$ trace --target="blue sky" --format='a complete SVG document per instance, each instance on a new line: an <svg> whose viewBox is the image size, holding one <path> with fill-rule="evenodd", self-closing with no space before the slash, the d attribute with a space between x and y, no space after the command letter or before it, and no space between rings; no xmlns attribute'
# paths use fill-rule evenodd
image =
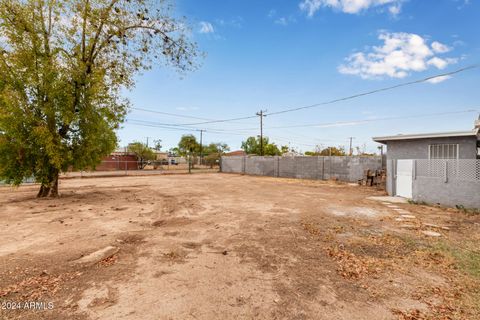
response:
<svg viewBox="0 0 480 320"><path fill-rule="evenodd" d="M134 107L209 119L222 119L255 115L262 108L271 112L313 104L450 71L480 62L480 1L474 0L291 0L287 1L263 0L177 0L176 14L186 17L192 28L191 37L207 55L202 61L200 69L180 77L175 71L162 66L158 66L138 77L135 89L126 93ZM435 83L424 83L330 105L277 115L268 116L264 119L265 135L279 145L289 145L303 151L314 149L314 145L347 145L349 136L355 137L354 145L366 145L368 151L376 151L376 144L371 141L372 136L406 133L465 130L471 129L478 113L469 112L427 117L365 122L361 120L480 109L479 91L480 69L473 69ZM240 148L241 141L252 135L259 134L259 118L240 121L199 125L191 128L205 129L204 142L227 142L233 150ZM123 145L135 140L162 139L165 149L175 146L182 134L200 133L142 126L127 122L118 133ZM132 110L126 119L178 124L202 121ZM273 128L304 124L330 124L317 127Z"/></svg>

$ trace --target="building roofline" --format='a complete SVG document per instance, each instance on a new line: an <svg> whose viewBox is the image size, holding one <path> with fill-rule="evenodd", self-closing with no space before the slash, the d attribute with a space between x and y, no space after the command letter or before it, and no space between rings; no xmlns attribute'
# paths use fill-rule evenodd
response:
<svg viewBox="0 0 480 320"><path fill-rule="evenodd" d="M410 140L421 139L433 138L454 137L459 137L478 136L479 132L478 128L473 130L466 131L444 132L431 133L411 134L399 134L394 136L372 137L373 141L380 143L384 143L388 141Z"/></svg>

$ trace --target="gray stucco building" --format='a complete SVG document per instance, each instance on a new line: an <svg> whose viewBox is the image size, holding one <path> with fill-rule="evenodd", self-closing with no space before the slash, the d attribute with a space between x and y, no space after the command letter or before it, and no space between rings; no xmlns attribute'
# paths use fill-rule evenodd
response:
<svg viewBox="0 0 480 320"><path fill-rule="evenodd" d="M387 181L386 186L388 194L410 198L416 201L423 201L429 203L436 203L449 206L461 206L480 209L480 119L475 122L475 129L465 131L399 135L379 137L374 137L373 141L387 145Z"/></svg>
<svg viewBox="0 0 480 320"><path fill-rule="evenodd" d="M374 141L387 145L387 160L396 159L475 159L479 158L479 151L480 145L478 135L478 129L473 130L453 132L399 135L383 137L373 137Z"/></svg>

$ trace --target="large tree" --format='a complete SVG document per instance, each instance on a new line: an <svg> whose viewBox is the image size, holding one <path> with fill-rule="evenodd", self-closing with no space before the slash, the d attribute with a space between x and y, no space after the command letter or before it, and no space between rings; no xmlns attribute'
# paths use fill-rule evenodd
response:
<svg viewBox="0 0 480 320"><path fill-rule="evenodd" d="M196 137L193 135L189 134L187 135L183 135L180 140L178 144L177 150L179 155L181 156L194 155L199 152L200 148L200 144L198 143Z"/></svg>
<svg viewBox="0 0 480 320"><path fill-rule="evenodd" d="M241 147L247 154L251 154L260 155L261 153L261 143L260 137L250 137L246 139L248 140L242 142ZM270 143L268 137L263 137L263 155L270 156L280 155L283 153L275 143Z"/></svg>
<svg viewBox="0 0 480 320"><path fill-rule="evenodd" d="M154 151L145 144L141 142L133 142L128 145L128 151L134 153L140 162L142 170L146 164L145 160L146 161L152 160L156 160L156 155Z"/></svg>
<svg viewBox="0 0 480 320"><path fill-rule="evenodd" d="M135 74L151 67L154 62L166 63L184 72L195 67L196 46L188 40L185 21L174 19L171 5L164 0L0 0L0 179L15 185L20 184L25 178L33 176L41 185L38 196L58 196L58 177L60 172L69 169L82 169L95 167L102 157L112 151L117 143L115 131L125 118L129 102L120 95L122 88L133 88Z"/></svg>
<svg viewBox="0 0 480 320"><path fill-rule="evenodd" d="M218 142L216 143L211 143L208 145L204 145L202 149L204 155L217 154L223 154L228 151L230 150L230 148L226 143Z"/></svg>
<svg viewBox="0 0 480 320"><path fill-rule="evenodd" d="M209 145L203 146L203 153L205 156L204 163L212 168L214 167L212 166L219 164L221 156L226 152L230 150L229 146L225 143L220 142L216 143L210 143Z"/></svg>

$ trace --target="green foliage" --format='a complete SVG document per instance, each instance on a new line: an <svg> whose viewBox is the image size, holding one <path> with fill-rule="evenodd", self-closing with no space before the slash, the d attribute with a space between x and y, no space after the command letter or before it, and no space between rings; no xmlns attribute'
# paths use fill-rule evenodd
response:
<svg viewBox="0 0 480 320"><path fill-rule="evenodd" d="M229 151L230 149L228 145L224 143L211 143L207 146L203 146L202 152L204 155L217 154L221 155L222 154Z"/></svg>
<svg viewBox="0 0 480 320"><path fill-rule="evenodd" d="M211 143L207 146L203 146L202 152L205 156L203 160L204 164L209 166L212 168L216 165L218 165L221 157L224 153L229 151L230 149L227 144L223 143Z"/></svg>
<svg viewBox="0 0 480 320"><path fill-rule="evenodd" d="M200 149L200 145L197 141L196 137L193 135L183 135L181 138L175 151L181 156L186 156L190 154L194 154L198 153Z"/></svg>
<svg viewBox="0 0 480 320"><path fill-rule="evenodd" d="M211 153L204 157L204 164L211 167L212 168L217 165L219 164L221 157L221 153Z"/></svg>
<svg viewBox="0 0 480 320"><path fill-rule="evenodd" d="M140 142L133 142L128 145L128 151L134 153L140 161L151 160L155 160L156 156L156 155L153 150L148 147L144 144Z"/></svg>
<svg viewBox="0 0 480 320"><path fill-rule="evenodd" d="M155 140L154 141L154 145L153 149L157 151L161 151L162 146L161 142L162 144L162 140L161 139L157 139Z"/></svg>
<svg viewBox="0 0 480 320"><path fill-rule="evenodd" d="M24 178L33 176L42 185L38 196L57 195L58 177L60 171L93 167L98 164L103 156L113 151L117 144L115 131L124 120L129 102L121 97L122 88L133 88L135 74L159 63L171 65L181 72L193 69L196 55L196 46L188 41L185 21L172 18L171 6L163 0L59 0L55 1L29 0L20 1L0 0L0 96L0 179L16 185L20 184Z"/></svg>
<svg viewBox="0 0 480 320"><path fill-rule="evenodd" d="M446 241L440 241L432 247L433 251L449 256L455 261L456 267L473 277L480 280L480 253L476 250L477 246L476 243L470 242L472 241L462 242L461 246L454 244L447 243Z"/></svg>
<svg viewBox="0 0 480 320"><path fill-rule="evenodd" d="M305 155L310 156L346 156L345 148L341 147L337 147L333 146L332 147L328 147L323 149L321 148L317 148L317 150L313 151L309 151L305 152Z"/></svg>
<svg viewBox="0 0 480 320"><path fill-rule="evenodd" d="M245 141L243 141L241 147L247 154L251 154L260 155L261 153L261 146L260 142L261 142L259 137L250 137ZM275 143L270 143L268 137L263 137L263 155L269 156L281 155L282 152Z"/></svg>

